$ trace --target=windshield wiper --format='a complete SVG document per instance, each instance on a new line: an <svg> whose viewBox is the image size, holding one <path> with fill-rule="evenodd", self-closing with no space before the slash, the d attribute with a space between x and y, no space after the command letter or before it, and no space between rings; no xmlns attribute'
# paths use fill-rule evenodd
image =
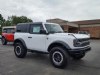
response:
<svg viewBox="0 0 100 75"><path fill-rule="evenodd" d="M57 32L51 31L48 33L55 33Z"/></svg>
<svg viewBox="0 0 100 75"><path fill-rule="evenodd" d="M57 31L59 32L55 32L58 33L64 33L61 31Z"/></svg>
<svg viewBox="0 0 100 75"><path fill-rule="evenodd" d="M56 31L51 31L48 33L64 33L62 31L54 32Z"/></svg>

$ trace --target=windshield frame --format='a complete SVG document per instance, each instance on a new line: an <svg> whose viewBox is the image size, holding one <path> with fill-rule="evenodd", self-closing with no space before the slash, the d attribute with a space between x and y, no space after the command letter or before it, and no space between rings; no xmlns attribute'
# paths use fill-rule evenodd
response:
<svg viewBox="0 0 100 75"><path fill-rule="evenodd" d="M64 32L60 25L55 23L44 23L43 26L44 24L44 29L45 29L47 33L52 33L50 34L55 33L64 33ZM62 32L48 32L47 27L46 29L46 24L50 24L53 25L51 24L56 25L60 26Z"/></svg>

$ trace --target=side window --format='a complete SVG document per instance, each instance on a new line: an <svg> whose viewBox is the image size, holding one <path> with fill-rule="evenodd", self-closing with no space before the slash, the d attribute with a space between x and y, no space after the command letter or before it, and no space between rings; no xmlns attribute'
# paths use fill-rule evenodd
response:
<svg viewBox="0 0 100 75"><path fill-rule="evenodd" d="M34 26L32 32L35 33L39 33L40 31L40 26Z"/></svg>
<svg viewBox="0 0 100 75"><path fill-rule="evenodd" d="M23 24L25 25L21 25L21 32L22 32L26 33L28 30L28 24Z"/></svg>
<svg viewBox="0 0 100 75"><path fill-rule="evenodd" d="M11 33L15 33L15 28L12 28L11 31Z"/></svg>
<svg viewBox="0 0 100 75"><path fill-rule="evenodd" d="M22 25L17 25L17 27L16 32L20 32L24 33L28 32L29 25L28 24L24 24Z"/></svg>
<svg viewBox="0 0 100 75"><path fill-rule="evenodd" d="M11 33L11 29L7 29L7 33Z"/></svg>
<svg viewBox="0 0 100 75"><path fill-rule="evenodd" d="M21 26L19 25L17 25L16 32L21 32Z"/></svg>
<svg viewBox="0 0 100 75"><path fill-rule="evenodd" d="M7 31L7 33L14 33L15 32L14 28L8 28Z"/></svg>
<svg viewBox="0 0 100 75"><path fill-rule="evenodd" d="M43 29L42 24L34 24L30 26L30 33L33 34L40 34L40 30Z"/></svg>
<svg viewBox="0 0 100 75"><path fill-rule="evenodd" d="M3 33L7 33L7 29L3 29Z"/></svg>

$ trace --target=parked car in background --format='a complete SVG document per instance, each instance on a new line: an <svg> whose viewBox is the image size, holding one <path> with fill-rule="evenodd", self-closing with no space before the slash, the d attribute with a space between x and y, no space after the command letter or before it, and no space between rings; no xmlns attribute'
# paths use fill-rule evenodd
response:
<svg viewBox="0 0 100 75"><path fill-rule="evenodd" d="M78 34L85 34L89 36L90 38L90 34L86 31L78 31Z"/></svg>
<svg viewBox="0 0 100 75"><path fill-rule="evenodd" d="M17 26L5 26L7 27L3 27L2 30L2 39L1 40L3 45L6 45L8 41L9 42L13 42L14 40L14 35L16 27Z"/></svg>

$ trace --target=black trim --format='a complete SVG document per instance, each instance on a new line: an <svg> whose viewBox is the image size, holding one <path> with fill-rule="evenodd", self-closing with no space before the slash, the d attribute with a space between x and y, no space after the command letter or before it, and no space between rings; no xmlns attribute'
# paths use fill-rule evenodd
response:
<svg viewBox="0 0 100 75"><path fill-rule="evenodd" d="M66 48L66 49L70 50L68 49L71 49L67 43L60 41L56 41L52 43L59 43L65 46Z"/></svg>
<svg viewBox="0 0 100 75"><path fill-rule="evenodd" d="M72 51L90 51L91 49L91 47L89 45L88 47L80 48L69 50Z"/></svg>
<svg viewBox="0 0 100 75"><path fill-rule="evenodd" d="M55 41L51 43L48 47L48 52L49 50L49 49L52 45L56 44L60 44L64 46L67 50L71 50L71 49L67 43L60 41Z"/></svg>
<svg viewBox="0 0 100 75"><path fill-rule="evenodd" d="M74 49L69 50L69 52L71 55L75 54L79 54L85 52L85 53L91 50L91 47L89 46L87 47Z"/></svg>
<svg viewBox="0 0 100 75"><path fill-rule="evenodd" d="M28 49L28 52L37 53L48 54L49 54L49 52L45 52L36 50L32 50Z"/></svg>
<svg viewBox="0 0 100 75"><path fill-rule="evenodd" d="M28 25L32 24L42 24L42 22L31 22L29 23L20 23L16 24L18 25L30 24Z"/></svg>
<svg viewBox="0 0 100 75"><path fill-rule="evenodd" d="M24 40L20 38L19 38L15 40L14 43L14 44L18 41L20 41L27 50L27 47Z"/></svg>

